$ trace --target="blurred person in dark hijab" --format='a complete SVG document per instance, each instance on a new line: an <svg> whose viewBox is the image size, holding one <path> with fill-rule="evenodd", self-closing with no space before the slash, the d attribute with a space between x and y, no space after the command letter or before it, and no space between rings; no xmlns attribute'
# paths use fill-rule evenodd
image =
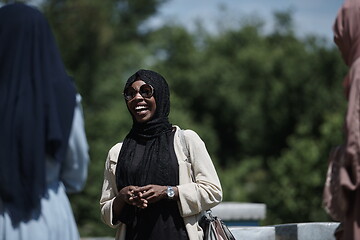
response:
<svg viewBox="0 0 360 240"><path fill-rule="evenodd" d="M48 23L40 11L34 8L21 3L14 3L0 7L0 234L0 239L45 239L60 239L80 239L70 204L66 194L82 190L87 177L87 168L89 160L87 139L85 134L80 95L77 92L73 82L66 72L54 38Z"/></svg>
<svg viewBox="0 0 360 240"><path fill-rule="evenodd" d="M330 155L327 181L324 190L324 200L325 208L333 219L341 223L335 234L337 239L346 240L360 240L360 23L360 1L356 0L346 0L338 12L333 28L334 32L334 41L338 47L345 63L349 68L348 73L344 79L343 84L345 95L348 102L344 128L345 132L345 143L335 148Z"/></svg>

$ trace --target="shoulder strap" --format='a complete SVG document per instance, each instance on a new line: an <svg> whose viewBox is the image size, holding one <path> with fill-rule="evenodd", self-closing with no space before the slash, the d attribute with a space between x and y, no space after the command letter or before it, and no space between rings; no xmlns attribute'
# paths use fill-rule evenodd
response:
<svg viewBox="0 0 360 240"><path fill-rule="evenodd" d="M182 144L182 149L189 162L190 164L191 162L190 153L188 148L187 145L186 138L184 134L184 130L182 129L179 130L179 131L181 146ZM208 215L207 216L208 218L212 218L213 220L213 216L210 214L212 213L211 209L209 209L203 212L204 216ZM195 182L195 179L192 173L191 175L192 180L193 178L193 182ZM233 239L235 238L231 238L229 239Z"/></svg>
<svg viewBox="0 0 360 240"><path fill-rule="evenodd" d="M190 155L189 150L187 146L186 139L184 134L184 130L182 129L181 128L179 132L180 136L180 139L182 147L182 149L185 155L190 162Z"/></svg>
<svg viewBox="0 0 360 240"><path fill-rule="evenodd" d="M193 182L195 182L194 172L193 169L190 153L184 132L183 128L182 130L181 128L179 131L180 139L180 140L182 147L183 153L184 153L186 157L186 161L191 164L191 170L192 170L190 174L192 176L190 176Z"/></svg>

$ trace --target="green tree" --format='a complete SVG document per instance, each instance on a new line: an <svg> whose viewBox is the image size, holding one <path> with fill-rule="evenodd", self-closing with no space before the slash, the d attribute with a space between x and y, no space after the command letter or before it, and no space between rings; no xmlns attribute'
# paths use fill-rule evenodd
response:
<svg viewBox="0 0 360 240"><path fill-rule="evenodd" d="M196 128L204 138L218 166L224 189L225 200L240 201L263 202L268 206L267 224L310 221L324 221L328 219L321 205L322 191L327 163L327 156L331 147L341 142L342 121L345 105L340 82L345 71L337 50L329 45L322 39L315 36L309 36L302 40L295 36L288 13L274 15L279 18L272 34L262 35L261 24L247 24L238 29L220 31L221 35L192 34L176 26L166 27L158 31L154 37L164 40L156 47L156 51L162 54L156 67L171 78L174 94L181 99L197 124Z"/></svg>

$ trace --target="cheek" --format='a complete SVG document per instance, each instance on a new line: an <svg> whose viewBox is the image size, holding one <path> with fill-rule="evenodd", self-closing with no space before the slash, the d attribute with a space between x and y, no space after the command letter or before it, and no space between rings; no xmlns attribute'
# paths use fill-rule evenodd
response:
<svg viewBox="0 0 360 240"><path fill-rule="evenodd" d="M156 112L157 108L155 100L154 100L151 102L152 106L152 114L153 116Z"/></svg>

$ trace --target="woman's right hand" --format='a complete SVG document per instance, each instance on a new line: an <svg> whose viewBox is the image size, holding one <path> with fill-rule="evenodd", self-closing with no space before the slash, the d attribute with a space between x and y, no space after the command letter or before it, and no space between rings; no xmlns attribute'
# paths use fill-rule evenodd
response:
<svg viewBox="0 0 360 240"><path fill-rule="evenodd" d="M126 204L132 205L143 209L147 207L148 201L145 199L143 199L133 193L139 187L135 186L128 186L121 189L115 198L113 202L113 206L112 210L114 215L114 220L112 221L116 222L119 217L124 206Z"/></svg>
<svg viewBox="0 0 360 240"><path fill-rule="evenodd" d="M147 207L148 201L145 199L139 197L135 192L136 191L138 187L136 186L126 186L120 190L117 196L118 197L128 204L131 205L138 207L143 209Z"/></svg>

